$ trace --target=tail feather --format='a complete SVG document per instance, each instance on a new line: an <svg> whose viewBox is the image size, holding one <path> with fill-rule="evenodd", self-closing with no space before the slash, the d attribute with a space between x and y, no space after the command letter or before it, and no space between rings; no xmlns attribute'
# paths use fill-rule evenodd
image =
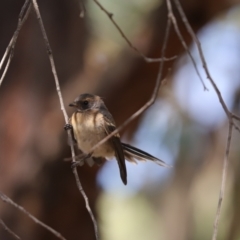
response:
<svg viewBox="0 0 240 240"><path fill-rule="evenodd" d="M129 153L125 151L124 150L125 159L130 162L134 164L137 164L137 162L134 158L134 156Z"/></svg>
<svg viewBox="0 0 240 240"><path fill-rule="evenodd" d="M139 161L144 161L148 160L152 161L161 166L166 167L171 167L171 166L167 164L163 161L153 156L148 153L141 150L128 144L122 143L122 145L125 155L126 159L131 162L137 162L133 159L141 160Z"/></svg>

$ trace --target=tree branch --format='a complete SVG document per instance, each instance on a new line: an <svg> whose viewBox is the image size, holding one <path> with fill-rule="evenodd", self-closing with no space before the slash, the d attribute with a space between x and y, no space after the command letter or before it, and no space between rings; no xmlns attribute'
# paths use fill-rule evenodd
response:
<svg viewBox="0 0 240 240"><path fill-rule="evenodd" d="M4 79L14 54L15 45L21 29L27 18L29 14L31 9L31 5L30 0L26 0L22 8L18 18L18 24L16 29L11 40L10 41L2 58L0 64L0 71L1 71L5 63L6 63L5 67L0 80L0 87Z"/></svg>
<svg viewBox="0 0 240 240"><path fill-rule="evenodd" d="M59 82L55 65L50 45L46 32L41 16L38 6L37 1L35 0L31 0L38 20L43 37L47 52L50 61L51 69L53 74L60 103L61 109L62 110L65 121L65 123L68 123L68 119L69 119L65 109L62 95ZM90 207L88 198L85 192L82 187L76 168L73 168L73 172L76 182L78 189L82 195L85 201L86 207L92 220L94 227L96 239L98 240L99 238L97 223ZM73 141L70 141L70 145L72 157L72 161L75 162L75 153L73 143ZM71 130L67 130L68 138L72 138L71 134Z"/></svg>
<svg viewBox="0 0 240 240"><path fill-rule="evenodd" d="M229 154L231 142L232 134L232 129L233 125L232 122L229 122L228 136L227 139L225 154L224 159L223 165L222 178L220 191L218 203L217 210L214 222L214 229L213 233L212 240L216 240L217 238L218 228L220 216L222 203L224 197L226 181L227 177L227 173L229 161Z"/></svg>
<svg viewBox="0 0 240 240"><path fill-rule="evenodd" d="M52 228L41 221L39 220L31 214L24 208L16 203L3 193L0 190L0 197L2 200L2 201L11 205L17 209L22 212L37 224L41 226L50 232L58 238L62 240L66 240L61 234Z"/></svg>
<svg viewBox="0 0 240 240"><path fill-rule="evenodd" d="M21 240L21 238L17 235L9 228L8 227L3 221L4 220L0 219L0 226L1 224L4 229L5 230L12 236L16 239L19 240Z"/></svg>
<svg viewBox="0 0 240 240"><path fill-rule="evenodd" d="M183 22L197 47L202 65L203 69L205 70L206 76L209 80L213 87L218 97L219 101L223 108L229 120L233 118L240 120L240 117L230 112L224 100L220 91L212 77L209 71L203 52L200 41L199 40L193 30L189 23L180 3L179 0L174 0L175 4ZM166 0L169 1L171 0Z"/></svg>
<svg viewBox="0 0 240 240"><path fill-rule="evenodd" d="M146 56L134 46L131 42L127 37L116 21L115 21L113 17L113 13L109 12L98 0L93 0L96 4L108 17L120 34L127 43L129 46L131 48L136 52L148 63L156 62L167 61L171 61L177 58L177 56L174 56L170 58L163 57L159 58L150 58Z"/></svg>
<svg viewBox="0 0 240 240"><path fill-rule="evenodd" d="M205 84L197 67L197 65L186 43L180 31L174 14L173 14L171 2L170 0L166 0L168 11L169 18L170 18L173 24L175 31L178 36L179 40L180 40L182 45L188 54L193 64L195 70L203 86L204 90L208 90Z"/></svg>
<svg viewBox="0 0 240 240"><path fill-rule="evenodd" d="M212 240L216 240L218 231L219 220L220 216L222 203L224 196L226 180L228 165L229 159L229 155L232 133L232 129L233 127L240 132L239 128L234 121L234 119L238 120L239 122L240 118L240 117L234 114L230 111L229 110L223 98L221 93L212 77L211 76L206 62L200 42L189 23L180 3L179 0L174 0L177 9L185 26L187 30L188 31L197 47L202 64L202 66L205 72L207 77L212 85L216 93L220 103L223 109L227 116L229 125L229 126L226 149L224 159L224 161L222 173L222 178L218 203L216 217L215 215L214 228L212 239ZM169 1L171 0L166 0Z"/></svg>

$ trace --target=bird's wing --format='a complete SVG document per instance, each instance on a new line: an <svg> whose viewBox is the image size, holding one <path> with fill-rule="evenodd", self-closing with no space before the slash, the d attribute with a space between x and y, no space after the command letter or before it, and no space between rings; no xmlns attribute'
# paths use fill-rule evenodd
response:
<svg viewBox="0 0 240 240"><path fill-rule="evenodd" d="M124 153L120 139L119 134L117 134L110 138L110 141L115 151L115 156L117 160L119 166L121 178L124 184L126 185L127 183L127 173L125 161ZM114 121L110 113L107 111L104 115L103 113L104 123L104 128L106 132L107 136L108 135L113 132L116 128Z"/></svg>

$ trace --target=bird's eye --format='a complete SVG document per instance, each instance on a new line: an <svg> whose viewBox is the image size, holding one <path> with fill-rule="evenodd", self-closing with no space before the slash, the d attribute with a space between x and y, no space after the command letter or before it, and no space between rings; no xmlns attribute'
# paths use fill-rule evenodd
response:
<svg viewBox="0 0 240 240"><path fill-rule="evenodd" d="M86 100L82 102L84 103L83 104L86 106L87 106L89 102Z"/></svg>

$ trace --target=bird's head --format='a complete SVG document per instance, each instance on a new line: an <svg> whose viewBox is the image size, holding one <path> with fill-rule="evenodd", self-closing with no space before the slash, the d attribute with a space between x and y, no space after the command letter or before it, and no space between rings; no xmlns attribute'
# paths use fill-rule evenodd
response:
<svg viewBox="0 0 240 240"><path fill-rule="evenodd" d="M74 102L69 104L70 107L74 107L79 111L81 112L93 109L97 109L100 108L101 105L104 104L102 100L99 96L91 94L86 93L78 96L74 101Z"/></svg>

